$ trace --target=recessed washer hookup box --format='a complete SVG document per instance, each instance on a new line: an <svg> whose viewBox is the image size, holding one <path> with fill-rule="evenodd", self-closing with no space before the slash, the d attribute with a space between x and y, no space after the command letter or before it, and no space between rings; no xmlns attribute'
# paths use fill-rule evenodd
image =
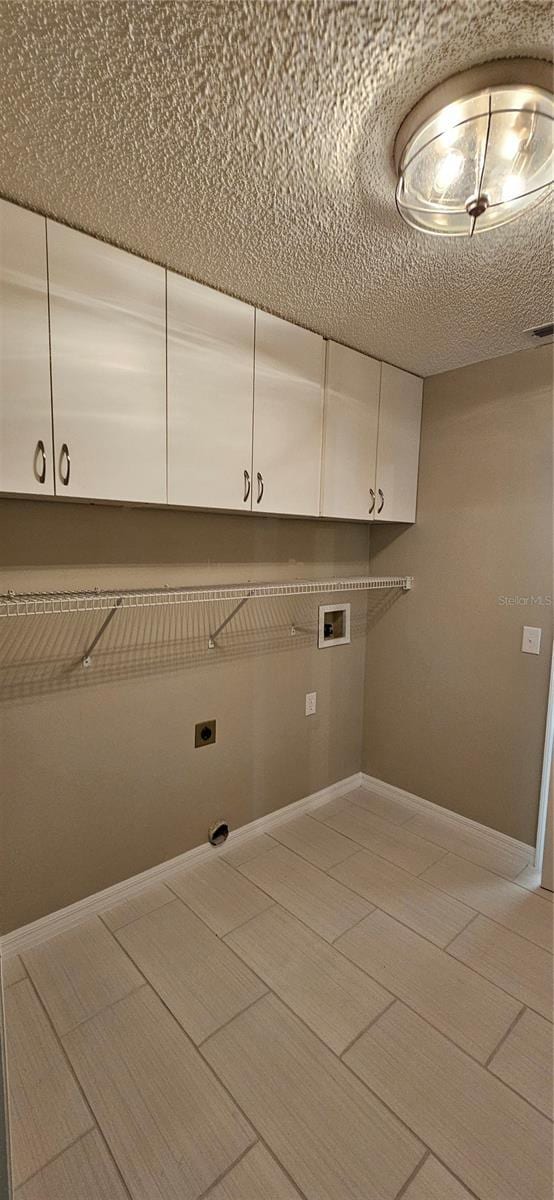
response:
<svg viewBox="0 0 554 1200"><path fill-rule="evenodd" d="M335 646L350 643L350 603L339 605L335 604L319 605L319 629L318 646L321 648L333 645Z"/></svg>

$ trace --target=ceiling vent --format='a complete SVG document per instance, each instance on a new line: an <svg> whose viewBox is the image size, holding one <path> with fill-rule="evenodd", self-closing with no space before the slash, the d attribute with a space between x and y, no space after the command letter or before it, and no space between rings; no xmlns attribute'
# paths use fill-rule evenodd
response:
<svg viewBox="0 0 554 1200"><path fill-rule="evenodd" d="M554 323L551 322L524 331L532 340L541 342L546 341L550 341L553 339L554 331Z"/></svg>

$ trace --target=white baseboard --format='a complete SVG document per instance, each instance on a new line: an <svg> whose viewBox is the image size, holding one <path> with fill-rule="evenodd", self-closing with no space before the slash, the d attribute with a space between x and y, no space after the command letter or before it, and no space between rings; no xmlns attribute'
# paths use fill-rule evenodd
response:
<svg viewBox="0 0 554 1200"><path fill-rule="evenodd" d="M414 812L435 812L457 824L487 836L492 843L503 843L526 853L531 859L535 848L416 795L360 771L308 796L263 816L232 832L223 846L215 847L205 843L66 907L11 932L0 939L0 954L5 955L19 953L77 925L84 919L133 896L149 884L162 881L176 871L195 866L226 853L230 847L277 826L292 817L311 810L330 800L363 786L385 797L398 798L413 804Z"/></svg>
<svg viewBox="0 0 554 1200"><path fill-rule="evenodd" d="M360 786L362 775L358 772L310 795L261 817L231 832L226 842L220 848L204 843L142 872L13 931L0 939L0 954L5 955L16 954L29 949L33 946L73 927L86 918L131 897L149 884L161 881L178 870L198 865L202 862L217 857L242 841L269 830L293 816L301 814Z"/></svg>
<svg viewBox="0 0 554 1200"><path fill-rule="evenodd" d="M377 792L382 796L404 800L412 804L414 808L414 816L418 811L425 812L434 812L450 819L453 823L463 826L488 837L493 842L507 845L533 856L535 848L492 828L398 787L361 772L361 784L371 790Z"/></svg>

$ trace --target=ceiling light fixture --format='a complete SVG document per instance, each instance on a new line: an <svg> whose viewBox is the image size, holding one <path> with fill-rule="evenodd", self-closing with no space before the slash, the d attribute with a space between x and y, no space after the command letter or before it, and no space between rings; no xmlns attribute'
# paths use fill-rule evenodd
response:
<svg viewBox="0 0 554 1200"><path fill-rule="evenodd" d="M488 63L459 74L426 95L405 119L396 138L394 153L397 176L396 202L399 213L409 225L431 234L447 236L470 236L506 223L543 201L552 189L553 163L554 97L552 91L552 65L542 60L515 59Z"/></svg>

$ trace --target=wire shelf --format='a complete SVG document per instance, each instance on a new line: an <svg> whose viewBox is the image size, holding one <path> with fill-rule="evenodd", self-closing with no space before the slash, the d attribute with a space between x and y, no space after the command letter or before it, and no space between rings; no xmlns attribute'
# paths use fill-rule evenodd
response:
<svg viewBox="0 0 554 1200"><path fill-rule="evenodd" d="M411 589L413 577L392 575L377 577L364 576L340 579L287 581L271 583L249 583L196 587L165 587L161 589L58 591L23 593L10 592L0 595L0 617L34 616L54 614L91 612L107 610L208 603L324 593L364 591L391 588Z"/></svg>

